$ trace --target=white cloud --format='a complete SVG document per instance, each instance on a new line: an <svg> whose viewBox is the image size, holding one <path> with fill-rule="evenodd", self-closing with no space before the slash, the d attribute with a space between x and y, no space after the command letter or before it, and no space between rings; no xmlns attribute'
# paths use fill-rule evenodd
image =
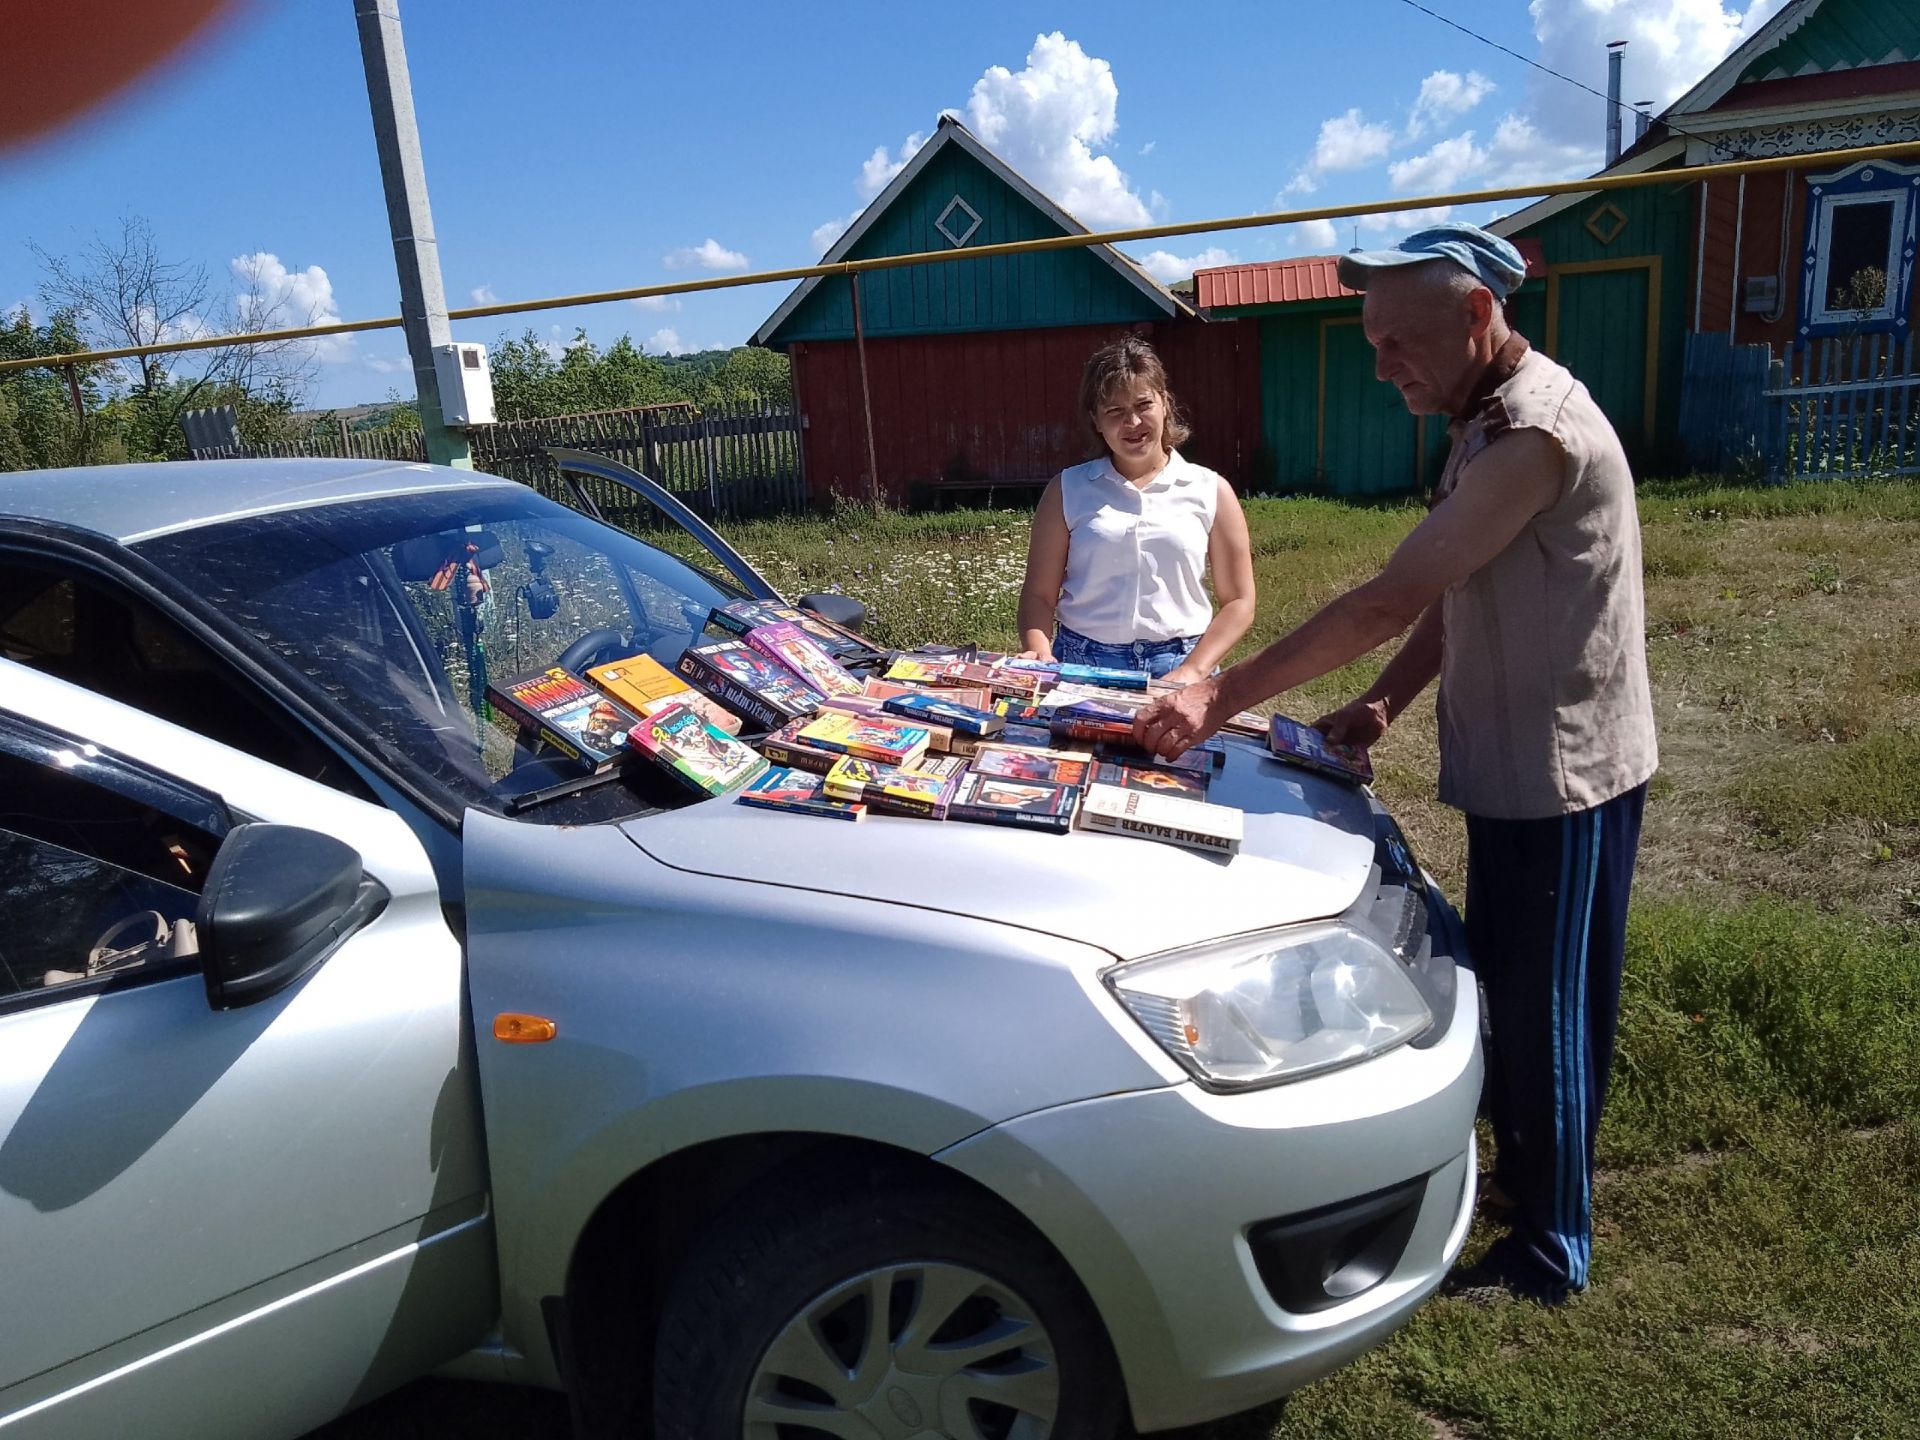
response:
<svg viewBox="0 0 1920 1440"><path fill-rule="evenodd" d="M1338 234L1333 222L1323 217L1297 223L1293 228L1294 234L1300 243L1316 251L1331 250L1338 242Z"/></svg>
<svg viewBox="0 0 1920 1440"><path fill-rule="evenodd" d="M1390 184L1398 191L1442 192L1453 189L1466 179L1484 169L1487 162L1487 152L1474 144L1474 131L1467 131L1457 136L1438 142L1425 153L1395 162L1388 169Z"/></svg>
<svg viewBox="0 0 1920 1440"><path fill-rule="evenodd" d="M1392 145L1395 134L1388 124L1367 121L1359 108L1355 107L1322 123L1309 164L1311 171L1316 174L1362 168L1385 158Z"/></svg>
<svg viewBox="0 0 1920 1440"><path fill-rule="evenodd" d="M1171 210L1171 203L1162 193L1155 189L1150 192L1147 202L1149 209L1154 216L1164 220L1169 214Z"/></svg>
<svg viewBox="0 0 1920 1440"><path fill-rule="evenodd" d="M896 156L890 156L886 146L878 146L863 164L855 188L863 201L871 201L887 186L925 142L927 137L921 132L915 132L907 137L900 147Z"/></svg>
<svg viewBox="0 0 1920 1440"><path fill-rule="evenodd" d="M265 251L235 257L230 263L231 274L240 288L235 297L234 322L240 331L294 328L339 323L340 316L329 277L321 266L311 265L302 270L289 270L276 255ZM307 342L316 360L329 363L347 360L354 352L354 335L323 336Z"/></svg>
<svg viewBox="0 0 1920 1440"><path fill-rule="evenodd" d="M861 212L857 211L845 217L830 219L811 231L810 243L816 255L824 255L855 221Z"/></svg>
<svg viewBox="0 0 1920 1440"><path fill-rule="evenodd" d="M1605 94L1607 66L1605 46L1613 40L1628 40L1623 67L1623 101L1653 100L1656 114L1683 93L1780 8L1785 0L1752 0L1744 5L1716 0L1532 0L1530 6L1539 62ZM1554 78L1535 74L1529 117L1540 133L1557 144L1575 143L1598 162L1603 156L1606 103L1596 95L1582 95ZM1623 135L1630 144L1632 117L1623 113Z"/></svg>
<svg viewBox="0 0 1920 1440"><path fill-rule="evenodd" d="M1188 278L1197 270L1235 264L1239 259L1234 253L1217 246L1211 246L1192 256L1181 257L1164 250L1154 250L1139 260L1141 267L1164 285Z"/></svg>
<svg viewBox="0 0 1920 1440"><path fill-rule="evenodd" d="M498 303L498 296L489 284L483 284L470 290L470 299L474 305L490 305Z"/></svg>
<svg viewBox="0 0 1920 1440"><path fill-rule="evenodd" d="M1143 157L1151 155L1155 150L1157 146L1157 141L1147 141L1140 149L1138 154Z"/></svg>
<svg viewBox="0 0 1920 1440"><path fill-rule="evenodd" d="M1362 232L1375 233L1390 231L1404 236L1439 223L1452 217L1454 208L1450 204L1399 211L1377 212L1359 217L1358 224Z"/></svg>
<svg viewBox="0 0 1920 1440"><path fill-rule="evenodd" d="M637 309L650 312L679 312L682 307L680 299L674 296L644 296L630 299L627 303Z"/></svg>
<svg viewBox="0 0 1920 1440"><path fill-rule="evenodd" d="M1472 109L1497 87L1490 79L1476 71L1469 71L1464 77L1457 72L1441 69L1431 73L1424 79L1409 118L1407 129L1408 138L1418 138L1430 123L1444 123Z"/></svg>
<svg viewBox="0 0 1920 1440"><path fill-rule="evenodd" d="M387 357L370 355L363 358L368 369L383 374L391 374L411 371L411 361L405 357Z"/></svg>
<svg viewBox="0 0 1920 1440"><path fill-rule="evenodd" d="M1117 87L1108 61L1087 55L1080 45L1058 31L1038 36L1026 58L1026 68L1016 74L1001 65L988 68L972 88L967 107L969 127L987 145L1069 213L1092 228L1151 224L1151 211L1110 156L1094 153L1109 142L1117 130Z"/></svg>
<svg viewBox="0 0 1920 1440"><path fill-rule="evenodd" d="M689 347L683 345L676 331L671 328L663 328L657 331L644 342L643 349L648 354L671 356L688 353Z"/></svg>
<svg viewBox="0 0 1920 1440"><path fill-rule="evenodd" d="M709 236L700 246L678 248L662 258L669 269L682 269L694 267L717 271L744 270L749 265L748 256L727 248Z"/></svg>

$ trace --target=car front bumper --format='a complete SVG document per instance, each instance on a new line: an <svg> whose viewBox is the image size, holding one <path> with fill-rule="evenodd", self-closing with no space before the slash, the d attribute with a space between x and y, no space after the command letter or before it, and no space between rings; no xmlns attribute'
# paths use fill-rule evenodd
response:
<svg viewBox="0 0 1920 1440"><path fill-rule="evenodd" d="M1024 1213L1071 1263L1105 1323L1125 1380L1135 1425L1143 1432L1190 1425L1258 1406L1324 1375L1382 1341L1436 1288L1466 1240L1476 1188L1473 1125L1481 1084L1477 987L1462 969L1457 1004L1444 1037L1420 1050L1406 1047L1343 1071L1244 1094L1213 1095L1192 1084L1097 1098L1021 1116L971 1138L936 1157L994 1190Z"/></svg>

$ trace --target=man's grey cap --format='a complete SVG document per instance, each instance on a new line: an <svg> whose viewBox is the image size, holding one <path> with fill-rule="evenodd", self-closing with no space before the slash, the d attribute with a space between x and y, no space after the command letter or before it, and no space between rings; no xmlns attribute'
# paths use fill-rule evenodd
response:
<svg viewBox="0 0 1920 1440"><path fill-rule="evenodd" d="M1480 280L1499 299L1503 300L1526 279L1526 263L1513 243L1466 222L1447 222L1414 232L1390 250L1354 251L1339 257L1337 269L1340 282L1350 289L1364 291L1372 274L1381 269L1445 259L1456 263Z"/></svg>

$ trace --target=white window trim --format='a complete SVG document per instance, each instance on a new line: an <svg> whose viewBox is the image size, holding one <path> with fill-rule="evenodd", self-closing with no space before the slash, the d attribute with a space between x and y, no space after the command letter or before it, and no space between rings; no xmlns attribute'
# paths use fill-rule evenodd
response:
<svg viewBox="0 0 1920 1440"><path fill-rule="evenodd" d="M1808 318L1814 324L1842 323L1855 320L1868 322L1892 320L1903 297L1897 293L1906 217L1913 190L1908 175L1899 175L1897 184L1884 189L1837 195L1820 195L1816 202L1820 207L1813 294L1814 308ZM1893 207L1884 270L1887 280L1885 297L1881 306L1871 311L1829 310L1826 304L1834 216L1840 209L1865 204L1889 204Z"/></svg>

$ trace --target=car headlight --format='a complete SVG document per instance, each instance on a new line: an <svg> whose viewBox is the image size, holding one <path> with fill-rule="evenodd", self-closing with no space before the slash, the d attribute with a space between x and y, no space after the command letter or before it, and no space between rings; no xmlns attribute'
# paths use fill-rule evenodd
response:
<svg viewBox="0 0 1920 1440"><path fill-rule="evenodd" d="M1433 1015L1399 959L1368 935L1338 920L1294 927L1221 944L1151 957L1117 967L1105 975L1112 992L1155 1039L1208 1089L1239 1089L1285 1082L1364 1060L1419 1037L1431 1024Z"/></svg>

